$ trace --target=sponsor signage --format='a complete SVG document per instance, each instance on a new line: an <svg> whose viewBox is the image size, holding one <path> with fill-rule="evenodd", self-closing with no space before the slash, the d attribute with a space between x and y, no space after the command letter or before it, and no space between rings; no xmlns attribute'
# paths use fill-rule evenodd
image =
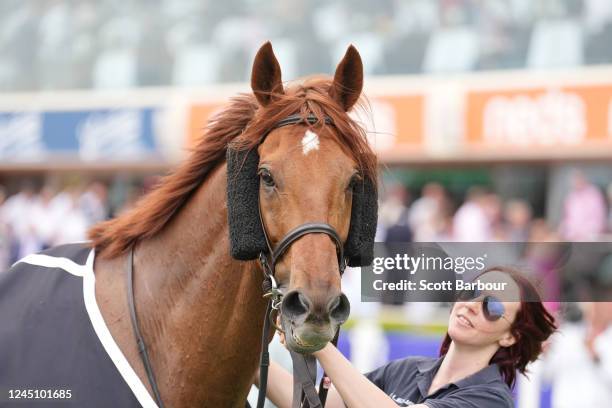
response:
<svg viewBox="0 0 612 408"><path fill-rule="evenodd" d="M151 108L143 109L108 109L88 110L0 112L0 161L5 162L35 162L59 160L78 160L84 162L96 162L139 161L162 157L161 152L157 144L153 125L155 110Z"/></svg>
<svg viewBox="0 0 612 408"><path fill-rule="evenodd" d="M214 102L193 104L189 107L188 116L187 136L186 141L187 147L193 147L200 139L204 134L206 125L209 119L217 113L221 111L226 103L229 103L229 100L225 102Z"/></svg>
<svg viewBox="0 0 612 408"><path fill-rule="evenodd" d="M524 160L607 159L612 157L612 84L603 83L584 85L537 85L530 87L476 89L468 84L464 87L434 87L426 92L403 93L371 96L368 101L368 111L350 113L367 129L368 137L381 162L394 163L424 163L456 161L461 162L496 160L507 161ZM189 108L186 144L191 148L204 134L207 120L224 107L225 101L193 103Z"/></svg>
<svg viewBox="0 0 612 408"><path fill-rule="evenodd" d="M583 86L523 89L500 91L468 92L467 99L466 141L469 146L488 148L543 149L551 147L560 148L591 148L601 146L612 146L612 85L601 85L597 86Z"/></svg>

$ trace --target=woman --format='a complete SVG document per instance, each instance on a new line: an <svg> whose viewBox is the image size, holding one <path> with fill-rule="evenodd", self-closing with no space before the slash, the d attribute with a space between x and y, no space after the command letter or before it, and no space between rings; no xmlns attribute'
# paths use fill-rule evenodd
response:
<svg viewBox="0 0 612 408"><path fill-rule="evenodd" d="M518 272L504 267L496 267L483 272L475 281L505 283L505 290L496 292L470 290L461 293L450 314L448 330L441 347L439 358L412 357L394 361L365 375L360 374L342 354L331 344L314 353L333 384L329 392L326 408L386 407L409 406L416 408L447 408L464 407L509 408L514 407L511 391L516 379L516 371L524 375L527 364L537 359L542 350L542 344L556 329L553 316L544 308L536 290L530 282ZM292 395L292 377L288 372L273 362L269 370L267 397L279 407L290 407Z"/></svg>

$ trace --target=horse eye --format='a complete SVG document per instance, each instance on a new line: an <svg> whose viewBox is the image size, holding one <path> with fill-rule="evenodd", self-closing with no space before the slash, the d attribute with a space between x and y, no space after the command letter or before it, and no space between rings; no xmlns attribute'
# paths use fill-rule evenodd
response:
<svg viewBox="0 0 612 408"><path fill-rule="evenodd" d="M273 178L270 172L266 169L260 169L259 174L261 180L264 184L265 186L270 187L274 187L275 183Z"/></svg>

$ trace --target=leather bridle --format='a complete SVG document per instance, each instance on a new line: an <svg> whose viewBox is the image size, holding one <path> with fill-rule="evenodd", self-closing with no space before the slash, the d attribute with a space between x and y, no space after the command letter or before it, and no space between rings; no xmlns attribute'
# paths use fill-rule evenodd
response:
<svg viewBox="0 0 612 408"><path fill-rule="evenodd" d="M344 245L336 230L330 224L318 222L305 223L288 232L278 243L274 249L271 244L261 212L261 205L258 205L260 222L268 249L267 253L260 252L259 259L264 275L262 286L265 297L269 298L264 320L262 335L262 349L260 359L260 375L257 408L263 408L267 387L267 379L269 363L268 340L270 325L274 326L277 330L282 331L274 322L273 313L279 310L283 295L274 277L276 264L294 242L305 235L315 233L322 233L328 235L336 246L340 276L346 268L346 260L344 254ZM311 355L303 355L290 351L294 367L294 384L293 407L324 407L327 394L327 390L323 385L323 377L320 382L318 397L314 386L316 379L316 359ZM305 118L299 115L292 115L280 121L262 137L261 144L272 130L280 127L307 122L312 125L319 121L315 116L310 115ZM336 346L339 333L339 329L332 342ZM325 124L333 124L331 118L325 117ZM303 406L304 397L308 403Z"/></svg>
<svg viewBox="0 0 612 408"><path fill-rule="evenodd" d="M335 229L329 224L318 222L305 223L288 232L279 242L274 249L271 245L259 207L259 216L268 251L259 253L259 259L264 275L262 286L264 293L264 297L268 298L262 333L262 348L260 360L260 381L257 408L263 408L267 387L267 377L269 364L268 339L271 325L280 330L273 321L273 313L280 309L283 295L274 277L276 264L294 242L305 235L314 233L327 234L336 246L340 276L344 271L347 263L344 254L344 246L341 239ZM294 407L308 407L313 408L324 407L327 394L327 390L323 385L323 378L317 395L314 385L316 378L316 359L311 355L303 355L290 351L294 365ZM139 328L135 307L133 288L133 261L134 245L129 250L127 270L127 293L130 316L134 333L141 358L158 407L163 408L163 404L143 338ZM320 121L313 115L305 117L296 114L288 117L278 122L261 138L260 145L264 141L267 135L273 130L277 128L306 122L312 126ZM324 124L333 124L330 117L325 117ZM338 329L332 343L336 345L339 333Z"/></svg>

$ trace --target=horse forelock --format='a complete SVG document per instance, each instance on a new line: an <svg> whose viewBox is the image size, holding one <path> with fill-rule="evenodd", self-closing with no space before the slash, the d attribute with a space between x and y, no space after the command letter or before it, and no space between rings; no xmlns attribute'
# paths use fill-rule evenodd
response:
<svg viewBox="0 0 612 408"><path fill-rule="evenodd" d="M332 82L330 78L310 77L299 83L288 85L282 94L273 95L272 102L261 108L252 94L243 94L232 99L226 108L209 120L203 136L191 151L189 158L161 180L155 189L140 199L132 209L119 217L96 224L89 230L88 237L100 256L109 258L121 255L139 240L151 238L161 231L184 205L216 166L223 162L228 146L240 149L252 149L258 146L263 135L269 132L278 121L297 113L304 116L315 115L322 124L325 117L331 118L337 131L331 133L339 145L352 156L364 177L376 181L377 161L376 156L368 144L365 130L342 109L340 105L328 95ZM366 109L366 101L362 98L353 109Z"/></svg>

